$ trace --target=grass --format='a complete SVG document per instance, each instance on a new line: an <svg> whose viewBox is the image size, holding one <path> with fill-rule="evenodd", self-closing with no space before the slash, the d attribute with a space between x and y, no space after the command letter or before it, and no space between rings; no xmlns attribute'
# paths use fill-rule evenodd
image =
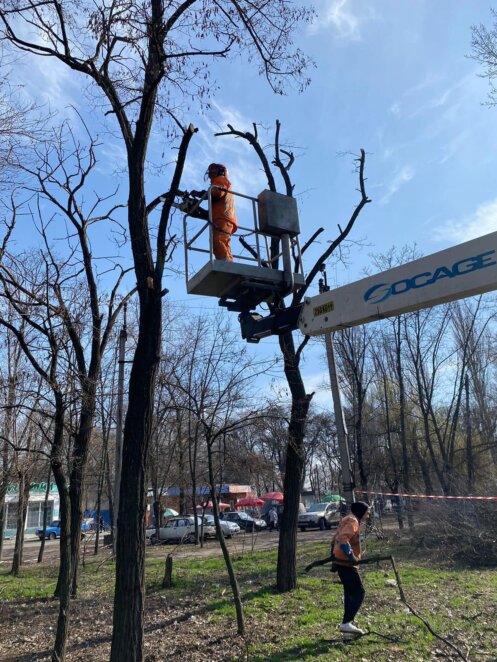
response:
<svg viewBox="0 0 497 662"><path fill-rule="evenodd" d="M301 571L309 561L327 555L328 545L299 545L298 568L300 586L293 592L279 595L274 588L277 551L262 551L234 557L234 563L243 598L247 627L249 658L252 662L282 662L286 660L313 661L390 662L400 660L414 662L431 660L438 656L448 660L458 659L444 644L432 636L419 620L412 616L400 600L397 588L389 581L395 577L386 562L380 568L368 566L363 574L367 597L357 620L372 633L356 641L345 643L336 629L342 614L342 587L326 565L306 575ZM434 630L454 643L473 660L497 660L495 625L497 614L497 571L438 566L425 557L417 558L404 545L383 543L369 543L368 555L391 553L395 554L408 602L427 619ZM224 630L233 631L235 612L223 560L219 557L189 558L174 558L173 588L164 591L161 587L164 565L162 559L147 559L146 584L149 597L161 597L166 607L184 605L185 610L199 609L212 625L221 624ZM44 565L25 567L18 579L0 572L0 598L2 602L52 596L56 580L56 567ZM112 561L100 566L91 561L80 572L81 598L111 601L113 591L114 567Z"/></svg>

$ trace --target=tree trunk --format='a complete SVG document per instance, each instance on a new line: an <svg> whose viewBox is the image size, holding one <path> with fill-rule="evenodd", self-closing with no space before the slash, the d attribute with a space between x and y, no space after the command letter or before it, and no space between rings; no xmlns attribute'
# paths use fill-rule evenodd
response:
<svg viewBox="0 0 497 662"><path fill-rule="evenodd" d="M167 588L171 588L173 583L172 579L173 563L173 558L171 553L169 553L166 558L165 566L165 570L162 585L163 589Z"/></svg>
<svg viewBox="0 0 497 662"><path fill-rule="evenodd" d="M405 396L405 389L403 375L401 347L401 318L399 317L396 322L396 361L397 375L399 390L399 410L400 436L402 452L402 470L403 484L406 492L410 493L411 484L410 481L410 470L409 455L407 446L406 427ZM414 520L410 500L408 500L407 513L409 530L414 527Z"/></svg>
<svg viewBox="0 0 497 662"><path fill-rule="evenodd" d="M297 587L296 562L297 528L299 506L300 500L300 487L304 461L304 442L305 424L312 396L306 394L296 355L293 337L291 333L286 333L279 337L280 346L284 360L284 370L292 397L291 415L289 424L284 483L284 508L281 519L279 540L277 574L277 589L281 592L287 592Z"/></svg>
<svg viewBox="0 0 497 662"><path fill-rule="evenodd" d="M14 553L11 570L11 574L17 577L23 562L23 555L26 519L29 499L30 483L28 474L22 471L19 477L19 498L17 514L17 525Z"/></svg>
<svg viewBox="0 0 497 662"><path fill-rule="evenodd" d="M357 405L355 415L355 434L357 458L361 487L364 493L368 491L368 474L364 459L363 433L363 428L362 424L363 420L364 398L364 392L362 383L357 377L356 385L357 395Z"/></svg>
<svg viewBox="0 0 497 662"><path fill-rule="evenodd" d="M96 409L96 381L100 368L100 361L98 360L96 365L92 365L89 372L90 376L83 381L82 406L80 415L78 431L75 439L71 462L71 470L69 487L71 515L70 519L71 531L70 538L71 542L72 589L72 597L76 597L78 586L78 574L82 527L85 471L87 463L88 451L91 440Z"/></svg>
<svg viewBox="0 0 497 662"><path fill-rule="evenodd" d="M185 480L186 470L185 463L185 459L184 444L183 439L181 435L181 431L179 431L178 465L179 483L179 511L180 515L185 515L186 513Z"/></svg>
<svg viewBox="0 0 497 662"><path fill-rule="evenodd" d="M5 518L6 513L5 500L9 483L11 466L9 460L9 440L12 440L12 429L14 406L16 395L15 387L16 385L15 378L9 375L7 393L7 407L4 420L3 433L2 456L2 479L0 485L0 560L2 560L4 536L4 531L6 523Z"/></svg>
<svg viewBox="0 0 497 662"><path fill-rule="evenodd" d="M422 455L416 438L417 432L416 428L414 427L411 434L412 436L412 441L414 452L420 467L421 473L425 486L425 494L433 494L434 491L428 464L427 463Z"/></svg>
<svg viewBox="0 0 497 662"><path fill-rule="evenodd" d="M52 472L51 465L49 468L47 479L47 488L45 493L43 509L43 516L42 535L37 562L37 563L41 563L43 560L45 546L46 540L46 530L48 522L48 503L50 492L50 484Z"/></svg>
<svg viewBox="0 0 497 662"><path fill-rule="evenodd" d="M241 636L245 636L245 625L242 601L239 587L229 552L222 531L220 523L218 498L215 487L214 473L212 459L212 441L207 438L208 467L211 496L216 532L219 540L227 570L234 600L237 619L237 633Z"/></svg>
<svg viewBox="0 0 497 662"><path fill-rule="evenodd" d="M6 513L5 500L8 484L6 480L4 484L3 480L1 485L0 483L0 561L2 558L3 553L4 533L6 523L5 518Z"/></svg>
<svg viewBox="0 0 497 662"><path fill-rule="evenodd" d="M104 476L105 450L106 442L105 440L102 447L102 452L100 464L100 471L97 489L97 497L95 519L94 517L95 525L95 534L94 555L98 555L101 529L101 500L103 488Z"/></svg>
<svg viewBox="0 0 497 662"><path fill-rule="evenodd" d="M153 412L153 389L161 350L161 300L160 293L150 291L146 293L140 292L141 306L139 333L129 384L129 401L123 436L123 455L118 519L119 525L116 554L116 583L114 603L113 634L110 662L142 662L144 604L145 592L144 588L146 488L146 464Z"/></svg>
<svg viewBox="0 0 497 662"><path fill-rule="evenodd" d="M51 661L56 662L64 662L69 628L69 623L72 575L71 560L70 531L70 520L71 514L69 490L66 478L63 469L63 449L64 411L62 398L60 394L55 394L56 404L54 438L51 456L51 464L60 499L60 506L59 515L61 531L60 546L60 563L58 584L56 590L56 595L59 599L59 610L55 641Z"/></svg>
<svg viewBox="0 0 497 662"><path fill-rule="evenodd" d="M466 435L466 441L467 487L467 492L470 496L473 492L474 478L474 462L473 458L472 435L470 404L469 391L469 379L468 374L466 374L464 383L465 389L465 413Z"/></svg>

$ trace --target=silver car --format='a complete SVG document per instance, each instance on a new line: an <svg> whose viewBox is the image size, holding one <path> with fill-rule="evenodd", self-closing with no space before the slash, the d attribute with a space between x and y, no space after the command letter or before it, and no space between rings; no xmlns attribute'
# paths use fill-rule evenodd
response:
<svg viewBox="0 0 497 662"><path fill-rule="evenodd" d="M226 538L230 538L240 532L240 527L237 523L225 520L220 520L220 524L223 535ZM213 515L204 515L204 528L206 523L207 524L214 527L215 526L214 517Z"/></svg>
<svg viewBox="0 0 497 662"><path fill-rule="evenodd" d="M332 502L328 503L320 503L312 504L306 512L298 515L298 525L303 532L308 528L316 527L322 530L331 528L332 525L338 525L340 518L340 503Z"/></svg>
<svg viewBox="0 0 497 662"><path fill-rule="evenodd" d="M156 528L147 529L146 533L146 537L150 540L151 544L170 542L193 542L195 538L195 522L194 517L180 517L170 518L165 525L159 529L159 540L157 540ZM203 532L204 538L215 536L215 527L204 523ZM202 525L201 518L197 518L199 533Z"/></svg>

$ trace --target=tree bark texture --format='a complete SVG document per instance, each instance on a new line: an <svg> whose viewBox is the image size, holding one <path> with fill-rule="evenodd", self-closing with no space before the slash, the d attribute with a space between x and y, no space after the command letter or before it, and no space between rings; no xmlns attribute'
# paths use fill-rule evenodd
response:
<svg viewBox="0 0 497 662"><path fill-rule="evenodd" d="M160 356L161 340L161 303L160 292L140 292L141 304L139 334L129 382L129 401L123 436L123 456L119 502L117 547L116 552L116 587L114 603L113 634L110 662L141 662L143 645L144 586L146 489L145 481L147 452L151 430L153 406L153 389Z"/></svg>
<svg viewBox="0 0 497 662"><path fill-rule="evenodd" d="M396 365L399 390L399 410L400 436L402 451L402 473L404 489L406 493L410 493L411 486L410 479L410 460L407 446L406 425L405 394L405 388L403 374L402 358L401 321L400 316L396 322L396 331L395 335L396 349ZM414 522L412 510L409 500L407 508L408 525L411 530L414 526Z"/></svg>
<svg viewBox="0 0 497 662"><path fill-rule="evenodd" d="M173 584L172 576L173 568L173 558L171 553L169 553L166 558L165 565L165 570L162 585L163 589L167 588L171 588Z"/></svg>
<svg viewBox="0 0 497 662"><path fill-rule="evenodd" d="M4 534L5 524L6 526L5 518L6 512L5 499L8 485L5 480L5 486L2 481L2 483L0 486L0 560L2 559L3 551Z"/></svg>
<svg viewBox="0 0 497 662"><path fill-rule="evenodd" d="M15 545L11 573L14 577L18 575L23 562L24 534L29 498L30 485L29 476L26 472L22 472L19 477L19 496L17 516L16 533Z"/></svg>
<svg viewBox="0 0 497 662"><path fill-rule="evenodd" d="M219 508L218 497L216 491L212 458L212 440L208 438L207 442L208 464L209 478L216 533L219 540L228 574L234 601L237 620L237 633L241 636L245 636L245 625L243 607L239 585L236 576L229 552L222 531L220 523Z"/></svg>
<svg viewBox="0 0 497 662"><path fill-rule="evenodd" d="M50 487L51 483L52 469L50 465L47 478L47 486L44 499L43 506L43 513L42 536L38 556L37 563L41 563L43 560L45 546L46 540L46 530L48 523L48 502L50 494Z"/></svg>
<svg viewBox="0 0 497 662"><path fill-rule="evenodd" d="M81 532L83 516L83 506L85 473L96 411L97 387L97 380L99 379L101 363L100 356L100 327L95 328L95 321L93 327L92 359L87 376L81 380L82 384L82 395L78 429L75 439L72 457L69 487L70 492L71 522L72 587L71 589L73 597L77 596L79 559L81 539Z"/></svg>
<svg viewBox="0 0 497 662"><path fill-rule="evenodd" d="M284 483L285 506L281 518L278 553L277 576L277 589L281 592L287 592L297 587L296 558L297 534L297 527L300 498L300 487L304 461L304 444L305 424L312 396L306 394L304 385L299 367L292 334L286 333L279 337L280 346L284 359L284 370L292 397L292 405L288 433L288 442L286 456Z"/></svg>
<svg viewBox="0 0 497 662"><path fill-rule="evenodd" d="M54 477L58 490L60 500L59 515L61 531L60 546L60 559L59 576L56 594L59 599L59 610L54 647L52 653L52 662L64 662L69 628L69 621L71 593L72 571L71 565L70 524L71 512L69 490L63 467L63 452L64 412L61 394L56 394L55 426L51 457L51 465Z"/></svg>

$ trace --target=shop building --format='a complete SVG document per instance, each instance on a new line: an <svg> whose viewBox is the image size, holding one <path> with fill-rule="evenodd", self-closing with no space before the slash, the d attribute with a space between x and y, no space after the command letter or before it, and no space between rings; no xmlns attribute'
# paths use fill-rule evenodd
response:
<svg viewBox="0 0 497 662"><path fill-rule="evenodd" d="M43 522L44 510L47 487L47 483L32 483L30 489L27 514L25 528L25 533L36 533L36 529L43 527ZM5 501L5 509L6 507L4 537L10 537L15 536L17 528L17 517L19 501L19 489L17 485L9 485ZM53 519L57 519L59 515L59 507L60 503L58 491L55 484L51 483L49 489L49 494L47 504L47 523L49 524Z"/></svg>

